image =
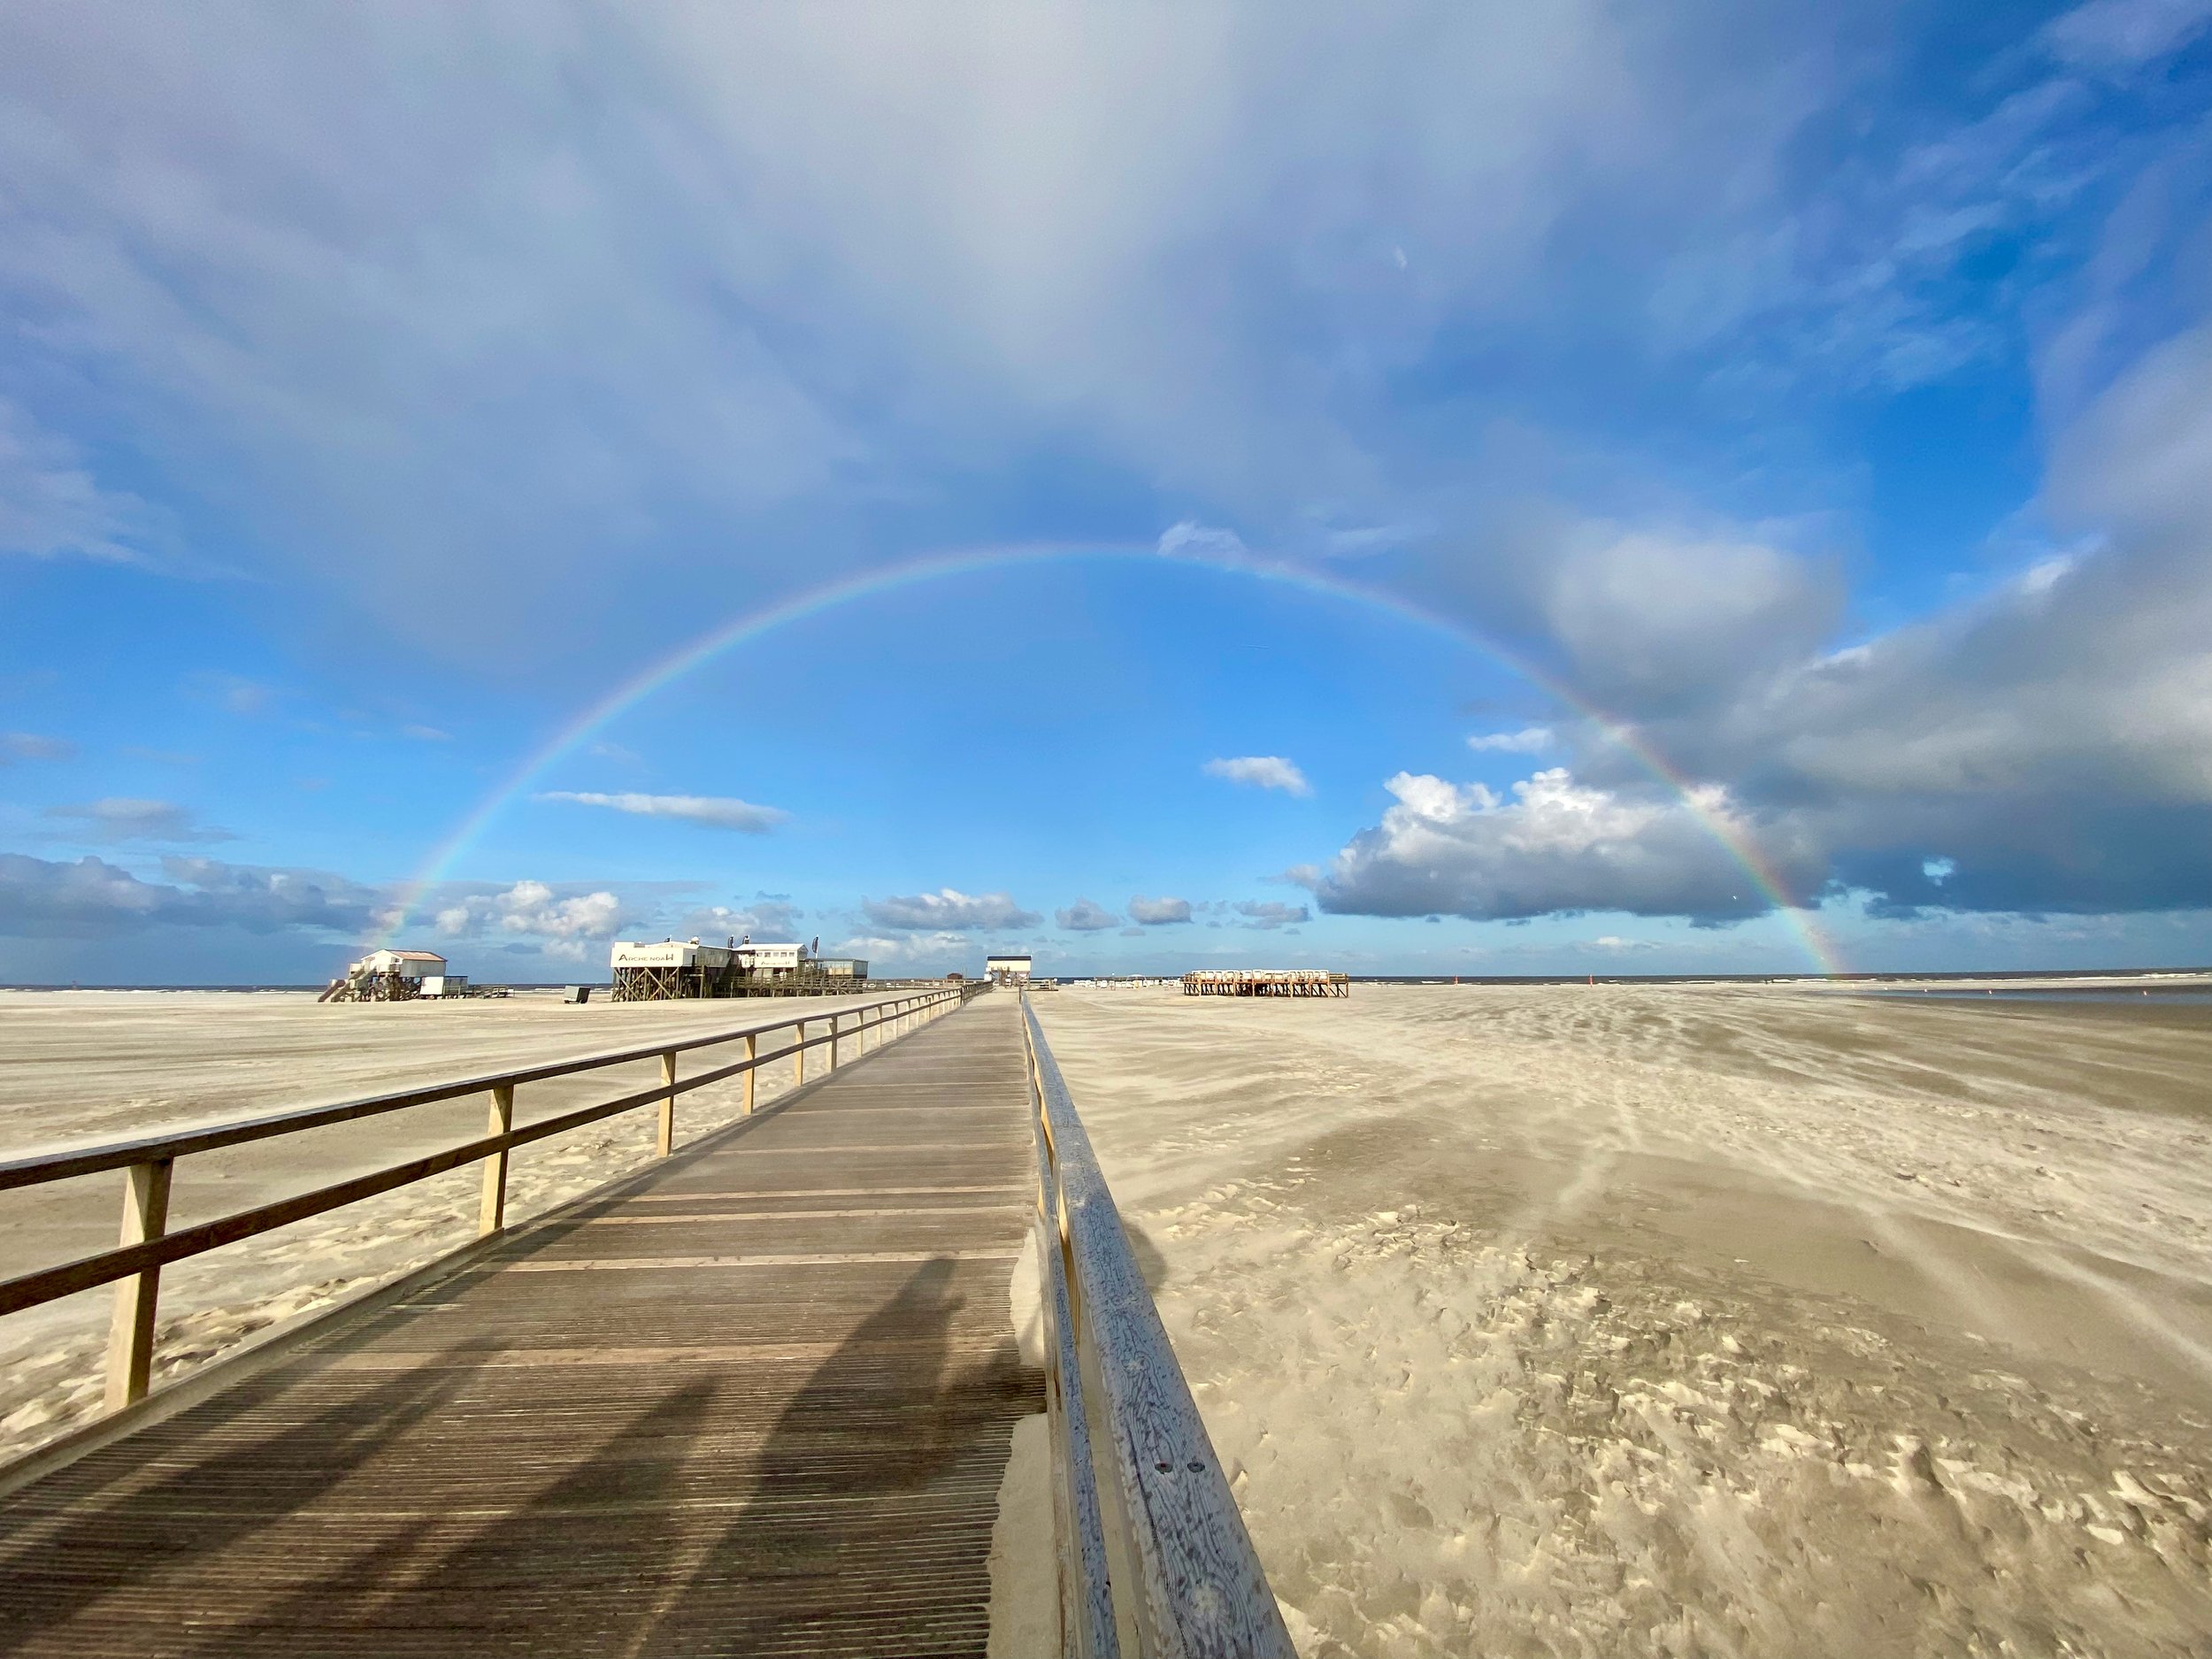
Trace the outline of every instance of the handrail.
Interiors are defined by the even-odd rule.
[[[326,1104],[129,1140],[0,1159],[0,1191],[97,1172],[155,1159],[218,1149],[507,1087],[513,1087],[588,1071],[681,1053],[828,1018],[831,1014],[820,1011],[724,1030],[706,1036],[658,1041],[634,1048]],[[833,1010],[838,1017],[916,1000],[911,995]],[[818,1046],[830,1038],[810,1038],[806,1046]]]
[[[1039,1169],[1046,1307],[1054,1325],[1046,1341],[1048,1390],[1054,1433],[1064,1649],[1084,1659],[1118,1659],[1125,1652],[1150,1659],[1295,1659],[1293,1644],[1058,1067],[1025,995],[1022,1002]]]
[[[107,1409],[112,1412],[145,1396],[150,1382],[159,1273],[162,1266],[474,1163],[485,1165],[479,1238],[503,1230],[509,1156],[513,1149],[645,1105],[660,1107],[657,1152],[664,1157],[674,1150],[675,1102],[680,1095],[741,1075],[746,1079],[741,1116],[755,1110],[755,1072],[764,1064],[791,1062],[803,1083],[806,1050],[828,1044],[833,1071],[841,1063],[841,1043],[876,1033],[878,1048],[894,1038],[884,1028],[896,1021],[902,1036],[928,1018],[992,987],[979,981],[808,1012],[712,1033],[165,1134],[23,1156],[0,1163],[0,1189],[27,1187],[121,1167],[126,1172],[121,1241],[112,1249],[0,1281],[0,1316],[111,1282],[119,1284],[107,1370]],[[491,1096],[487,1134],[457,1147],[171,1233],[165,1225],[169,1193],[176,1158],[479,1093]],[[512,1124],[514,1091],[518,1086],[657,1057],[662,1061],[658,1084],[517,1128]],[[742,1040],[746,1057],[684,1079],[677,1077],[678,1055]],[[795,1027],[795,1041],[766,1055],[759,1053],[759,1036]],[[828,1033],[809,1037],[805,1027],[824,1022]]]

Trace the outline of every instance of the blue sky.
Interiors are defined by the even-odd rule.
[[[0,981],[307,981],[392,936],[486,979],[562,979],[603,964],[611,938],[744,931],[820,939],[892,971],[944,971],[1012,945],[1063,971],[1314,964],[1379,972],[1739,972],[2203,964],[2212,937],[2212,3],[2095,0],[2077,7],[1217,7],[1203,11],[571,9],[11,6],[0,40]],[[719,630],[740,638],[578,735],[587,712]]]

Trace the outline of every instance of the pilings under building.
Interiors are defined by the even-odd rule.
[[[345,977],[331,979],[317,1000],[320,1002],[391,1002],[449,998],[472,995],[465,976],[448,975],[446,959],[432,952],[387,948],[378,949],[349,965]]]
[[[1348,997],[1350,974],[1323,970],[1265,971],[1218,970],[1191,972],[1182,976],[1182,989],[1185,995],[1248,997]]]
[[[868,963],[863,959],[819,957],[796,944],[710,946],[695,939],[686,941],[615,942],[611,955],[611,1001],[631,1002],[772,996],[838,995],[852,991],[868,979]]]

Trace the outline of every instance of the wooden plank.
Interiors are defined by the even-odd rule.
[[[1021,1252],[1017,1248],[976,1250],[941,1248],[879,1252],[765,1253],[692,1256],[642,1257],[549,1258],[514,1263],[510,1271],[519,1272],[555,1272],[634,1271],[717,1270],[784,1266],[844,1265],[879,1263],[914,1263],[972,1260],[1013,1261]]]
[[[990,1533],[1012,1424],[1044,1403],[1010,1340],[1006,1286],[1029,1214],[1021,1203],[912,1203],[918,1184],[986,1195],[1019,1194],[1030,1154],[1021,1133],[1020,1049],[1010,999],[989,998],[818,1083],[805,1114],[763,1113],[675,1156],[597,1203],[653,1203],[648,1229],[589,1227],[598,1210],[514,1231],[453,1276],[331,1332],[224,1392],[48,1473],[0,1501],[0,1649],[20,1655],[377,1655],[687,1653],[982,1654],[987,1640]],[[669,1205],[797,1202],[814,1209],[823,1194],[859,1198],[862,1215],[787,1216],[774,1256],[717,1251],[737,1218],[749,1241],[775,1211],[665,1213]],[[882,1119],[835,1108],[910,1090],[917,1136],[881,1155]],[[562,1252],[635,1236],[657,1253],[634,1262],[589,1248],[587,1271]],[[787,1157],[755,1158],[746,1143],[765,1137],[813,1161],[798,1186]],[[1004,1137],[975,1140],[979,1101],[1005,1101]],[[856,1228],[852,1249],[796,1243],[808,1229]],[[933,1100],[953,1140],[929,1141]]]
[[[1018,1203],[994,1205],[955,1205],[927,1207],[887,1207],[739,1212],[712,1211],[674,1215],[663,1213],[633,1216],[602,1215],[587,1218],[581,1225],[694,1225],[704,1223],[760,1223],[813,1219],[990,1214],[1024,1208]]]
[[[709,1191],[641,1194],[626,1197],[621,1202],[669,1203],[713,1200],[760,1200],[790,1198],[811,1198],[920,1194],[966,1194],[1002,1192],[1025,1193],[1027,1188],[989,1185],[903,1186]]]
[[[157,1306],[159,1268],[157,1264],[120,1281],[117,1288],[106,1367],[105,1407],[112,1412],[145,1396],[149,1386]],[[119,1239],[126,1248],[158,1239],[165,1230],[173,1167],[170,1160],[159,1159],[127,1168]]]

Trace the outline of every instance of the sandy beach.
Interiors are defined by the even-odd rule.
[[[1037,1001],[1303,1655],[2187,1655],[2212,1640],[2212,1007],[1892,998],[1785,987],[1358,987],[1349,1001],[1233,1002],[1151,989],[1060,990]],[[0,994],[0,1096],[11,1152],[212,1119],[748,1023],[785,1004],[562,1005],[549,995],[447,1006],[320,1008],[294,994]],[[158,1371],[165,1378],[446,1252],[472,1236],[477,1178],[471,1169],[186,1263],[165,1275]],[[467,1137],[482,1121],[474,1098],[181,1164],[177,1219],[221,1213]],[[99,1291],[0,1323],[0,1452],[24,1450],[94,1412],[110,1299]],[[114,1236],[117,1180],[108,1176],[0,1197],[0,1271],[97,1249]],[[527,1151],[515,1165],[511,1213],[535,1214],[649,1158],[651,1114],[641,1111]],[[523,1092],[518,1121],[651,1081],[650,1065]],[[726,1086],[685,1100],[686,1135],[730,1119],[739,1097]],[[764,1100],[790,1086],[781,1065],[763,1072]]]
[[[795,1010],[790,1001],[563,1005],[557,993],[433,1003],[318,1006],[310,993],[119,992],[0,992],[0,1151],[8,1156],[342,1099],[760,1023]],[[155,1380],[172,1379],[281,1324],[331,1305],[449,1252],[473,1238],[480,1177],[472,1166],[174,1265],[164,1272]],[[186,1225],[457,1144],[484,1132],[481,1095],[183,1160],[177,1167],[170,1223]],[[0,1459],[18,1455],[97,1412],[111,1293],[102,1288],[0,1319]],[[109,1248],[118,1234],[121,1178],[111,1173],[0,1194],[0,1275],[12,1275]],[[520,1222],[650,1159],[655,1114],[648,1108],[523,1149],[511,1166],[508,1218]],[[655,1061],[518,1090],[517,1125],[656,1083]],[[741,1090],[735,1079],[685,1095],[679,1105],[679,1142],[739,1115]],[[760,1071],[757,1097],[763,1104],[792,1086],[792,1067],[777,1064]],[[825,1015],[857,999],[820,998],[804,1005]]]
[[[1038,1002],[1304,1655],[2201,1655],[2212,1643],[2212,1008],[1880,998],[1782,987],[1357,987],[1348,1002],[1230,1002],[1153,990],[1064,990]]]

